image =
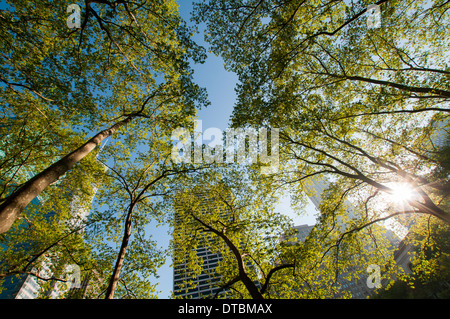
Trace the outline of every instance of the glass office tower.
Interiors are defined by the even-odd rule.
[[[195,253],[201,260],[201,273],[197,276],[186,268],[189,261],[189,252],[182,253],[175,244],[174,251],[173,262],[173,292],[175,297],[182,298],[191,298],[195,299],[202,298],[212,298],[217,292],[221,293],[221,288],[216,284],[220,281],[220,277],[216,274],[215,270],[222,258],[218,253],[212,252],[214,245],[218,244],[217,240],[212,240],[207,238],[204,233],[200,232],[192,233],[192,228],[188,227],[182,223],[179,216],[176,211],[175,218],[174,234],[188,240],[194,236],[197,236],[198,244]],[[207,191],[195,195],[201,199],[201,210],[200,214],[208,214],[215,204],[208,195]],[[178,211],[183,208],[177,207],[174,209]],[[227,213],[223,211],[223,217]]]

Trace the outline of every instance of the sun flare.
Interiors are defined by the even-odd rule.
[[[415,192],[413,188],[410,184],[404,183],[393,183],[388,186],[392,189],[392,193],[390,195],[393,201],[400,202],[406,202],[414,198]]]

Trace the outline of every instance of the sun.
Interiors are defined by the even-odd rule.
[[[407,202],[415,197],[416,192],[412,186],[410,184],[406,183],[391,183],[387,186],[391,188],[392,192],[390,195],[392,201],[399,202]]]

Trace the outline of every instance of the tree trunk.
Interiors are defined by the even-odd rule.
[[[126,220],[124,233],[122,242],[116,262],[115,267],[108,286],[105,299],[113,299],[114,293],[117,287],[120,275],[121,270],[125,257],[126,252],[128,245],[129,239],[131,235],[131,219],[134,207],[136,203],[136,201],[130,205]]]
[[[73,168],[73,166],[87,155],[106,138],[111,135],[119,128],[132,120],[134,116],[129,116],[107,129],[100,132],[93,137],[84,144],[49,167],[29,180],[21,187],[9,196],[0,206],[0,234],[7,232],[24,208],[49,185],[56,181],[69,170]]]
[[[245,272],[240,273],[239,276],[241,279],[246,288],[254,300],[255,299],[264,299],[263,295],[261,294],[259,290],[255,284],[248,276]]]

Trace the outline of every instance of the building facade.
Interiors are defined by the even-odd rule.
[[[176,298],[190,298],[194,299],[205,298],[211,298],[218,294],[223,293],[222,289],[217,285],[221,278],[217,275],[215,271],[222,258],[220,254],[214,252],[211,248],[218,243],[206,237],[204,233],[199,232],[195,234],[196,238],[199,242],[195,250],[195,254],[201,261],[201,271],[200,275],[195,275],[193,271],[189,271],[187,266],[190,260],[189,259],[190,252],[183,252],[175,245],[173,253],[173,293]],[[194,236],[189,227],[186,227],[180,219],[180,214],[175,213],[174,230],[174,234],[186,240]],[[199,215],[208,214],[213,208],[214,203],[206,191],[195,194],[201,202]],[[183,208],[177,207],[176,206],[175,210],[179,210]],[[227,213],[223,210],[223,217]]]
[[[0,293],[0,299],[35,299],[44,296],[48,297],[52,299],[56,299],[69,290],[73,289],[79,289],[80,287],[69,284],[53,282],[49,287],[44,288],[44,281],[36,277],[49,278],[55,276],[51,269],[53,265],[57,265],[57,263],[44,253],[36,263],[36,267],[31,268],[31,273],[38,275],[20,274],[6,277],[1,284],[2,289]],[[74,227],[78,227],[87,219],[94,196],[97,188],[94,188],[94,193],[90,200],[84,205],[80,204],[78,199],[75,195],[70,202],[70,208],[73,218],[65,222]],[[17,246],[23,248],[31,247],[34,242],[27,242],[23,243],[17,243]],[[37,196],[32,202],[33,205],[41,205],[41,199]],[[43,213],[49,219],[56,213],[53,211]],[[67,276],[63,269],[62,278]],[[7,247],[0,247],[1,250]]]

